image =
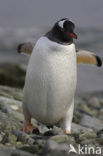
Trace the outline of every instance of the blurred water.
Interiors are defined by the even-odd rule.
[[[35,43],[39,37],[43,35],[48,30],[41,30],[37,28],[33,28],[27,29],[28,28],[23,29],[5,30],[2,28],[0,28],[0,63],[4,63],[9,62],[27,64],[28,62],[29,57],[22,55],[18,54],[16,50],[19,43],[28,42],[33,42]],[[84,65],[80,64],[79,66],[78,64],[78,78],[77,89],[77,93],[84,92],[88,92],[99,91],[103,90],[103,67],[99,68],[95,66],[88,65]],[[77,29],[78,35],[78,40],[76,41],[76,45],[77,49],[79,48],[92,51],[94,52],[102,58],[103,58],[103,31],[102,29],[96,30],[98,29]]]

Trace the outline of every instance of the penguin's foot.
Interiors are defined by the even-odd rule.
[[[71,131],[69,130],[64,130],[64,133],[67,134],[71,134]]]
[[[37,131],[37,127],[33,126],[29,121],[25,121],[24,123],[23,132],[27,133],[31,133],[29,132],[34,133]],[[39,130],[38,129],[38,131],[39,131]]]

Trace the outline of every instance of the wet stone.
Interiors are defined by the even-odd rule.
[[[97,135],[99,138],[103,138],[103,129],[99,131],[98,130]]]
[[[64,130],[59,127],[60,126],[55,125],[49,129],[48,129],[46,125],[41,124],[34,120],[32,120],[33,125],[34,125],[39,128],[40,133],[35,134],[31,133],[29,134],[23,133],[23,124],[24,118],[22,110],[22,90],[20,89],[4,86],[0,86],[0,153],[1,151],[0,156],[4,156],[8,154],[8,156],[16,156],[18,151],[18,156],[22,156],[25,155],[30,156],[34,155],[38,156],[42,155],[43,156],[68,156],[69,149],[72,144],[77,150],[78,144],[85,146],[83,145],[92,146],[100,146],[100,148],[103,144],[103,119],[102,104],[103,99],[102,95],[103,95],[101,92],[97,94],[97,93],[87,95],[79,96],[75,99],[75,105],[74,116],[72,126],[71,134],[67,135],[64,134]],[[94,101],[95,105],[93,106]],[[100,103],[100,107],[99,109],[99,105]],[[7,149],[8,147],[9,151]],[[72,155],[73,156],[74,152]]]
[[[89,105],[90,105],[95,108],[97,108],[97,109],[101,107],[99,99],[97,97],[93,97],[89,99],[91,100],[88,101]]]
[[[84,115],[80,122],[81,125],[89,128],[93,128],[96,132],[102,129],[103,129],[103,122],[98,119],[97,118],[86,115]]]
[[[44,136],[54,136],[58,134],[54,131],[52,130],[51,130],[47,131],[44,133]]]

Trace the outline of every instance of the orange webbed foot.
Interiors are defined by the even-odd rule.
[[[67,134],[71,134],[71,131],[69,130],[65,130],[64,133]]]
[[[30,122],[26,121],[24,123],[23,132],[28,133],[34,133],[39,134],[39,131],[37,127],[33,126]]]

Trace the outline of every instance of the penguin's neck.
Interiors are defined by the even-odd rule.
[[[53,28],[52,30],[48,32],[45,36],[52,41],[56,42],[63,45],[69,45],[73,43],[73,39],[69,39],[65,37],[65,35],[57,30],[58,29]]]

